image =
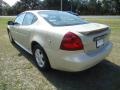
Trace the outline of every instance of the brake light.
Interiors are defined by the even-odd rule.
[[[81,37],[79,37],[75,34],[71,32],[69,32],[66,34],[65,35],[61,43],[60,49],[65,50],[71,51],[78,50],[82,50],[84,48],[83,45],[82,40],[79,38]]]

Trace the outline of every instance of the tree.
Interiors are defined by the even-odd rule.
[[[112,5],[111,7],[112,3],[112,0],[103,0],[102,3],[104,5],[102,5],[104,13],[107,14],[111,14],[112,12],[111,13]]]
[[[120,16],[120,0],[63,0],[63,9],[64,11],[68,11],[72,10],[71,11],[79,13],[81,15],[91,15],[96,14],[94,15],[98,14],[100,15],[100,14],[104,15],[109,14],[119,14]],[[10,7],[9,8],[8,6],[2,7],[2,3],[0,3],[0,15],[3,14],[13,15],[13,14],[15,15],[26,10],[33,10],[38,9],[38,10],[42,9],[57,10],[61,10],[61,0],[21,0],[17,2],[14,6]],[[3,0],[0,0],[1,1]]]
[[[21,0],[21,2],[25,10],[37,9],[41,9],[42,7],[41,1],[39,0]]]
[[[13,14],[17,14],[24,11],[29,10],[43,9],[43,6],[42,1],[38,0],[21,0],[19,1],[12,7],[14,10]]]
[[[0,15],[7,15],[7,12],[10,7],[7,3],[2,0],[0,0]]]
[[[56,10],[61,10],[61,4],[61,0],[44,0],[44,3],[43,1],[45,8],[45,9]],[[70,6],[70,0],[64,0],[62,1],[63,3],[63,10],[69,10]]]
[[[119,14],[120,16],[120,0],[114,0],[115,4],[115,6],[114,6],[116,10],[116,14]]]
[[[0,0],[0,15],[2,15],[2,0]]]
[[[60,10],[60,5],[61,7],[60,3],[60,0],[44,0],[45,9],[56,10]]]

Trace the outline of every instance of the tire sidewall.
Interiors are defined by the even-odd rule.
[[[10,32],[9,30],[8,33],[9,39],[11,43],[14,43],[14,41]]]
[[[33,56],[35,61],[37,65],[40,70],[45,71],[49,69],[50,67],[50,66],[47,55],[46,54],[42,47],[39,45],[35,45],[33,48]],[[42,52],[44,59],[45,64],[44,64],[43,68],[42,66],[41,68],[37,62],[35,55],[35,51],[38,49]]]

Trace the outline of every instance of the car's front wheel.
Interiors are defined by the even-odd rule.
[[[11,43],[14,43],[14,41],[12,36],[9,30],[8,33],[9,39]]]
[[[38,45],[35,45],[33,48],[33,55],[36,61],[38,66],[40,69],[40,70],[45,71],[47,71],[50,67],[50,65],[46,54],[42,48]]]

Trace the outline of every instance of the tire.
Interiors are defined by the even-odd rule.
[[[50,66],[47,55],[46,54],[42,47],[39,45],[35,45],[33,48],[33,55],[38,67],[41,71],[46,71],[50,69]]]
[[[10,42],[13,44],[14,42],[13,38],[9,30],[8,33],[8,34]]]

